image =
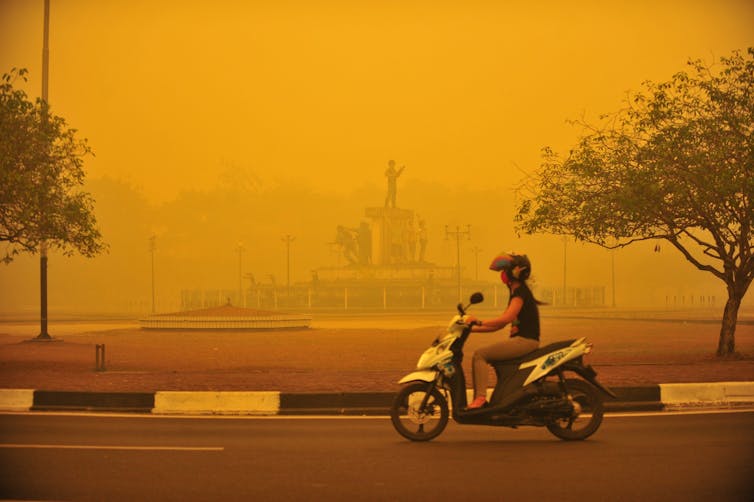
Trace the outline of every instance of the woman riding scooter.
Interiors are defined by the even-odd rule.
[[[465,321],[472,326],[472,332],[490,332],[497,331],[510,324],[510,337],[479,349],[474,353],[472,362],[474,399],[466,409],[476,409],[487,405],[486,393],[487,389],[488,366],[491,362],[517,358],[535,350],[539,347],[540,327],[538,306],[542,303],[535,299],[526,282],[531,272],[531,264],[526,255],[519,255],[512,253],[502,253],[494,258],[489,269],[500,273],[501,280],[509,288],[510,296],[508,306],[502,315],[496,318],[481,321],[470,315]]]

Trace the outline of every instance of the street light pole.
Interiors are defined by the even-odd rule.
[[[564,255],[563,262],[563,303],[565,307],[567,300],[567,294],[566,290],[567,284],[566,280],[567,278],[567,236],[563,236],[563,243],[564,244],[563,251],[563,257]]]
[[[245,249],[242,243],[240,241],[237,248],[239,256],[239,299],[239,306],[245,306],[244,298],[243,293],[243,283],[242,256]]]
[[[461,237],[466,236],[470,241],[470,225],[467,225],[467,229],[462,231],[457,225],[455,231],[449,230],[447,224],[445,228],[446,232],[446,239],[451,237],[455,237],[456,241],[457,249],[457,277],[458,299],[460,301],[462,301],[461,285],[461,271],[460,248],[460,243]]]
[[[149,239],[150,246],[151,262],[151,301],[152,299],[151,307],[151,311],[153,314],[156,312],[155,289],[155,262],[156,240],[156,235],[153,234]]]
[[[296,238],[290,235],[286,235],[281,240],[286,244],[287,256],[287,279],[286,283],[287,287],[287,296],[290,302],[290,273],[291,269],[290,250],[291,244]]]

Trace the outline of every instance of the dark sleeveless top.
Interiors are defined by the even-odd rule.
[[[540,324],[538,306],[531,291],[525,283],[521,283],[521,285],[512,292],[509,301],[516,297],[520,297],[523,301],[523,305],[516,319],[510,324],[515,327],[519,330],[510,337],[518,336],[539,341],[540,335]]]

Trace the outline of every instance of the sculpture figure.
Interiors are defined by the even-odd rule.
[[[384,172],[388,182],[388,187],[387,196],[385,202],[385,207],[396,207],[397,183],[397,179],[406,167],[404,166],[396,170],[394,160],[390,160],[388,163],[388,169]]]

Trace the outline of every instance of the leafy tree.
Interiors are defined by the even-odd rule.
[[[84,181],[83,158],[92,153],[85,139],[77,139],[76,130],[68,127],[64,119],[49,113],[48,104],[41,99],[31,102],[22,90],[13,87],[17,80],[27,81],[27,71],[14,69],[8,74],[4,74],[0,83],[0,240],[6,244],[4,262],[9,263],[18,252],[37,253],[43,245],[50,249],[57,249],[67,255],[77,252],[90,258],[105,249],[93,212],[93,197],[79,189]]]
[[[578,143],[564,158],[545,147],[536,190],[517,207],[517,229],[529,233],[542,231],[573,236],[578,240],[610,248],[624,247],[636,241],[659,239],[668,241],[696,268],[714,275],[725,283],[728,295],[720,331],[717,356],[726,356],[735,353],[735,332],[739,307],[754,277],[752,226],[754,195],[754,47],[745,52],[735,51],[728,57],[720,57],[720,64],[707,64],[699,60],[689,61],[690,72],[680,72],[664,83],[645,82],[643,91],[628,96],[623,110],[600,117],[597,126],[582,120],[576,123],[584,128]]]

